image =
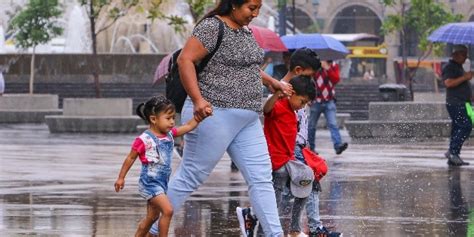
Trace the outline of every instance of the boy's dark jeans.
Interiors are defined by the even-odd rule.
[[[452,121],[451,126],[451,134],[449,150],[451,154],[455,155],[459,155],[463,144],[465,140],[469,137],[472,130],[472,123],[468,117],[465,104],[446,104],[447,110]]]

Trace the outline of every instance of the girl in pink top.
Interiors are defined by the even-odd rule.
[[[173,209],[166,194],[168,187],[168,183],[171,172],[171,159],[173,155],[174,142],[173,137],[180,136],[194,129],[200,122],[194,117],[181,127],[175,127],[175,107],[171,101],[162,96],[154,96],[145,103],[140,104],[136,110],[137,114],[149,124],[149,129],[136,138],[129,153],[124,162],[115,185],[116,193],[125,187],[125,176],[135,161],[138,156],[142,164],[141,172],[139,180],[139,192],[141,196],[147,200],[147,212],[146,216],[139,224],[135,236],[145,236],[154,222],[159,218],[159,236],[168,236],[168,231],[173,212]]]

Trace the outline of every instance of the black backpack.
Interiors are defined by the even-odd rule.
[[[182,84],[180,77],[178,68],[177,59],[182,49],[178,49],[178,50],[174,52],[171,58],[170,62],[168,66],[168,74],[166,77],[166,98],[170,99],[174,103],[176,110],[176,112],[181,113],[185,100],[187,96],[187,93]],[[210,60],[217,51],[222,41],[223,36],[224,32],[224,23],[218,18],[219,26],[218,38],[217,41],[216,46],[213,51],[206,55],[204,59],[197,65],[195,65],[197,75],[204,70]]]

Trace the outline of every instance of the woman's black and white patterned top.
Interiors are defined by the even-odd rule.
[[[257,44],[250,30],[246,27],[241,28],[236,30],[229,27],[224,23],[224,33],[221,45],[208,64],[205,68],[199,75],[199,86],[203,97],[213,105],[217,107],[246,109],[258,112],[262,112],[262,84],[259,66],[263,61],[264,52]],[[210,53],[215,48],[217,41],[219,29],[219,20],[215,17],[211,17],[201,21],[194,29],[192,35],[198,39]]]

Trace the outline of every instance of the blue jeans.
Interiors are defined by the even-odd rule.
[[[319,191],[316,187],[316,185],[313,185],[313,189],[306,201],[306,205],[305,205],[309,228],[310,232],[315,232],[317,227],[322,225],[320,218],[319,209]],[[301,215],[303,207],[300,203],[296,202],[296,198],[294,203],[292,211],[290,231],[296,231],[301,232],[302,229],[300,223]],[[302,152],[302,148],[298,145],[296,145],[295,150],[295,156],[297,160],[306,164]],[[292,196],[289,190],[283,193],[282,198],[283,202],[288,203]],[[290,210],[286,209],[282,209],[286,212],[284,213],[289,213]]]
[[[308,141],[311,149],[315,151],[315,136],[317,123],[319,119],[321,114],[323,113],[326,119],[328,127],[330,131],[332,141],[334,145],[334,149],[338,148],[342,143],[341,135],[340,135],[336,117],[336,105],[333,99],[329,101],[319,103],[317,102],[313,103],[310,108],[310,114],[308,128]]]
[[[258,113],[250,110],[214,107],[213,115],[207,118],[195,129],[184,136],[185,146],[182,160],[168,186],[168,196],[176,214],[186,200],[208,177],[226,151],[239,169],[248,185],[248,190],[251,205],[262,226],[266,236],[282,236],[283,233],[278,214],[274,189],[272,182],[272,169],[266,141]],[[189,97],[183,106],[182,117],[183,122],[190,120],[193,115],[193,105]],[[156,225],[152,225],[151,233],[156,233]]]
[[[320,225],[321,227],[322,223],[320,218],[319,203],[319,192],[313,184],[313,189],[308,198],[306,205],[306,210],[308,222],[308,224],[310,232],[315,232]]]
[[[451,154],[458,155],[460,154],[463,144],[468,137],[469,137],[472,130],[472,123],[468,117],[465,104],[446,104],[447,110],[452,121],[451,126],[451,133],[449,150]]]
[[[273,179],[275,192],[276,196],[277,204],[281,220],[285,230],[289,230],[290,232],[297,231],[301,231],[300,222],[301,212],[305,204],[306,204],[307,198],[297,198],[292,195],[289,187],[290,177],[285,165],[279,169],[273,172]],[[291,206],[290,199],[295,198],[293,203]],[[286,221],[288,217],[291,218],[290,221]]]

